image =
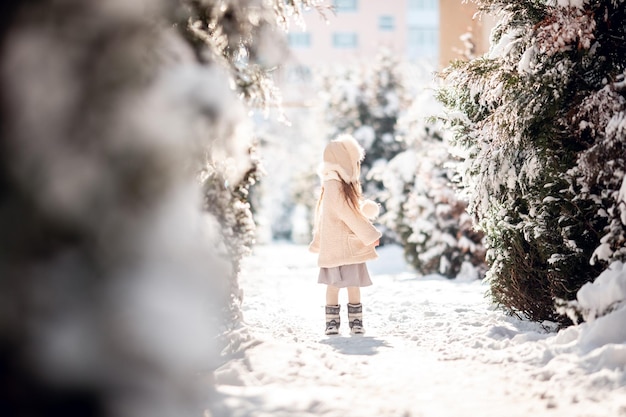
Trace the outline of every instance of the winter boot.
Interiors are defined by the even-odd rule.
[[[326,326],[325,335],[336,335],[339,333],[340,321],[340,306],[338,305],[332,306],[334,305],[325,305],[326,321]]]
[[[362,303],[356,304],[351,304],[347,303],[348,313],[349,325],[352,335],[363,334],[365,331],[363,327],[362,312]]]

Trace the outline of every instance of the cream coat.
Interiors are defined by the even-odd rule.
[[[339,177],[334,178],[326,174],[323,184],[323,194],[316,220],[313,240],[309,248],[311,252],[319,253],[318,262],[319,267],[329,268],[344,265],[361,263],[378,257],[374,244],[380,238],[381,234],[364,215],[355,212],[348,204],[343,194]]]

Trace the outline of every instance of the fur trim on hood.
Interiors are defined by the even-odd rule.
[[[336,172],[342,180],[348,183],[355,183],[359,181],[360,171],[360,163],[364,158],[365,154],[363,149],[355,139],[350,135],[344,134],[339,136],[334,140],[327,144],[324,150],[323,159],[323,163],[320,170],[320,175],[323,179],[330,172]]]

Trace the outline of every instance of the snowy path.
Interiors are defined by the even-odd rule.
[[[303,246],[275,244],[256,248],[254,255],[246,261],[241,285],[244,289],[244,317],[252,336],[260,342],[246,351],[244,357],[230,362],[215,373],[219,391],[210,410],[214,416],[252,417],[307,416],[414,416],[522,417],[535,416],[626,416],[626,378],[621,358],[615,366],[594,366],[611,355],[578,354],[573,343],[575,330],[549,335],[535,324],[518,321],[490,308],[484,294],[486,288],[479,282],[456,282],[434,277],[419,278],[404,269],[397,248],[381,248],[381,259],[369,264],[375,286],[363,289],[364,319],[367,331],[364,337],[351,337],[343,324],[343,335],[331,337],[323,336],[324,287],[316,284],[317,270],[314,257]],[[341,292],[342,317],[345,321],[345,293]],[[617,349],[612,356],[625,354],[626,350]]]

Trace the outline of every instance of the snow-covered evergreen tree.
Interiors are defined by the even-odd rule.
[[[242,342],[233,331],[239,319],[238,261],[252,242],[252,222],[246,194],[256,175],[245,104],[260,105],[274,97],[264,69],[276,62],[280,31],[272,32],[290,15],[316,0],[262,2],[206,0],[171,2],[163,0],[45,0],[34,2],[6,1],[1,5],[0,32],[0,293],[1,384],[16,394],[2,397],[2,407],[12,415],[169,416],[203,415],[197,375],[219,367]],[[231,86],[235,86],[246,100],[241,100]]]
[[[270,157],[262,160],[262,166],[266,172],[257,190],[260,200],[260,212],[255,220],[262,223],[260,227],[266,241],[273,239],[284,239],[299,243],[309,243],[312,235],[313,211],[317,202],[316,190],[319,186],[318,171],[325,142],[325,133],[317,109],[313,107],[292,107],[285,109],[285,114],[289,122],[288,126],[275,119],[267,119],[260,122],[257,130],[260,137],[260,152]]]
[[[334,67],[322,77],[321,83],[323,110],[329,127],[328,131],[329,139],[333,139],[340,133],[351,133],[365,149],[365,158],[361,165],[364,194],[380,202],[384,213],[386,196],[382,181],[382,175],[389,160],[406,149],[406,145],[397,134],[397,120],[408,105],[406,82],[398,59],[389,50],[381,50],[373,64],[342,67]],[[394,239],[393,234],[387,231],[385,237]]]
[[[272,78],[272,72],[284,61],[287,46],[284,34],[293,23],[300,26],[304,25],[303,14],[306,10],[315,9],[322,17],[330,8],[326,0],[272,0],[268,1],[250,0],[239,1],[225,0],[179,0],[185,11],[180,13],[177,26],[183,35],[194,45],[197,58],[201,63],[216,64],[228,71],[232,84],[240,94],[241,98],[251,107],[268,111],[272,106],[280,108],[281,95]]]
[[[408,148],[390,161],[382,177],[388,197],[386,201],[387,211],[379,220],[396,233],[404,249],[405,259],[422,274],[442,274],[450,278],[461,277],[474,280],[485,275],[485,249],[482,241],[483,235],[474,228],[472,219],[466,211],[467,201],[463,199],[454,183],[456,158],[449,152],[448,132],[443,129],[440,122],[432,120],[441,105],[435,101],[432,82],[429,87],[423,86],[416,94],[414,102],[398,124]]]
[[[626,64],[626,8],[623,0],[527,0],[516,2],[497,0],[476,1],[482,11],[497,15],[500,21],[492,33],[492,45],[489,54],[466,63],[456,62],[443,73],[447,84],[440,94],[441,100],[454,112],[449,119],[456,130],[456,142],[469,152],[461,174],[470,198],[470,210],[487,236],[490,281],[493,298],[512,313],[521,314],[535,320],[563,320],[554,310],[557,300],[572,300],[580,286],[596,277],[611,261],[623,259],[625,242],[624,204],[620,192],[626,171],[624,119],[626,113],[624,83]]]
[[[283,61],[287,53],[284,34],[292,22],[302,25],[302,14],[305,9],[315,8],[322,16],[327,7],[324,0],[298,0],[263,2],[252,0],[235,2],[219,0],[181,0],[184,18],[176,25],[192,46],[199,64],[211,67],[217,65],[228,74],[230,83],[238,93],[239,97],[248,108],[262,111],[268,116],[270,107],[279,108],[278,120],[283,121],[280,92],[273,82],[272,73]],[[224,131],[218,132],[221,137],[216,140],[217,145],[206,148],[199,169],[199,176],[204,193],[204,208],[219,221],[226,256],[231,260],[232,269],[229,281],[230,304],[224,308],[225,341],[230,347],[224,350],[233,353],[237,351],[243,341],[238,339],[234,330],[242,324],[240,306],[242,298],[237,279],[242,258],[249,253],[255,241],[255,222],[248,197],[252,186],[257,183],[261,176],[256,146],[249,125],[233,117]]]

